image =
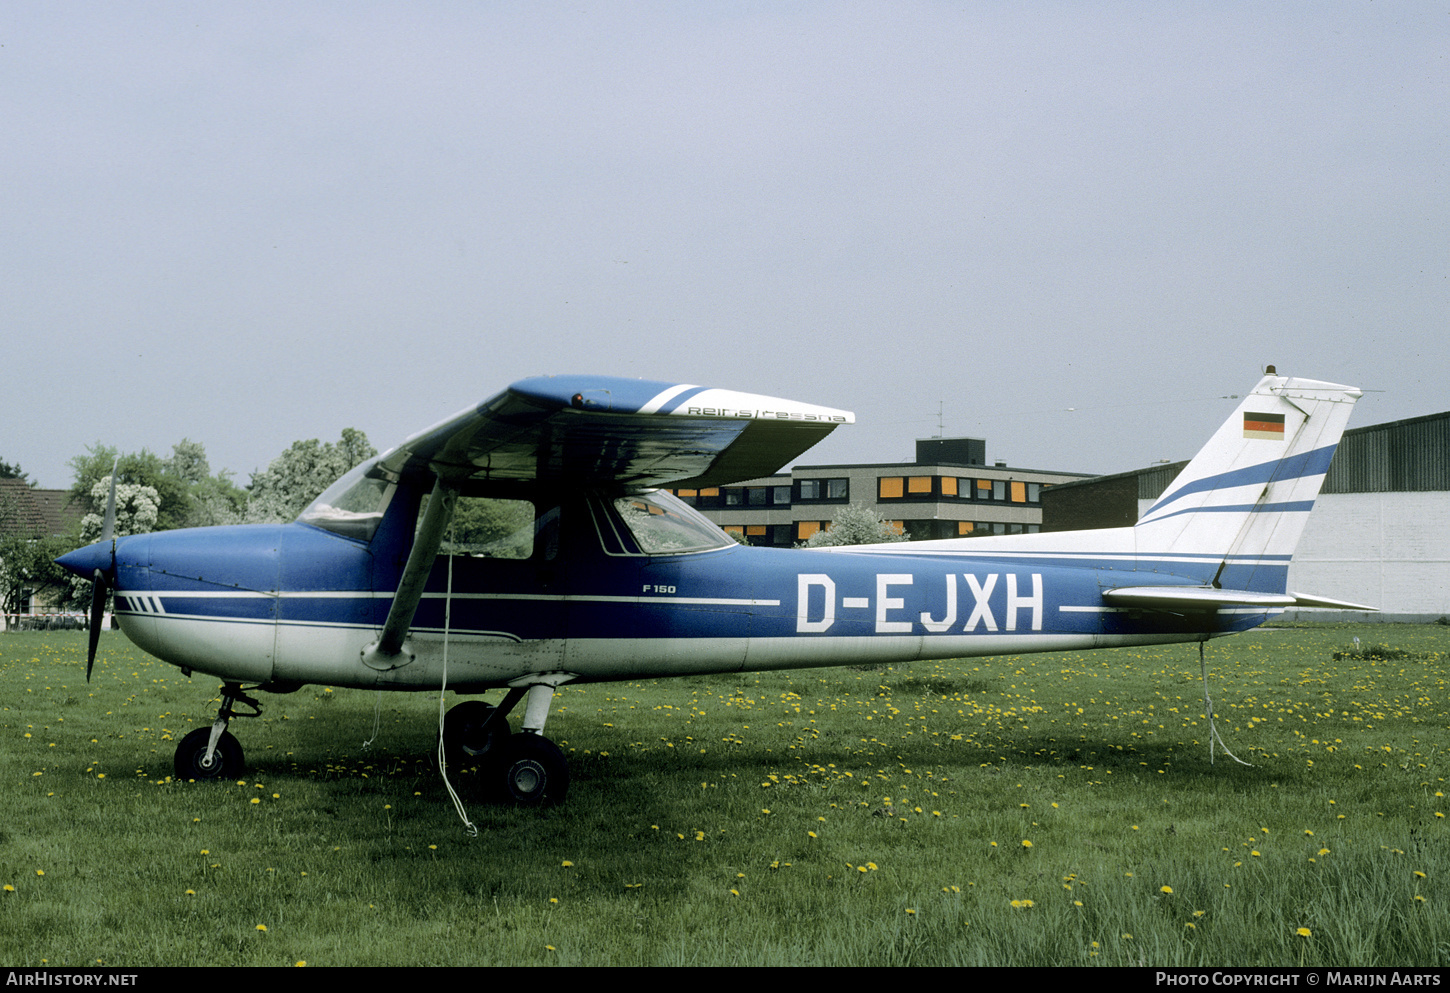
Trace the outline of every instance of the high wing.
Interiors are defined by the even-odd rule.
[[[460,486],[468,480],[575,480],[583,484],[715,486],[772,473],[826,436],[839,424],[855,422],[850,412],[758,395],[691,385],[595,376],[550,376],[518,381],[496,396],[408,439],[363,469],[369,475],[435,474],[437,480],[379,639],[363,651],[366,665],[389,669],[406,649],[405,643],[431,567],[449,523]]]
[[[518,381],[498,395],[408,439],[376,461],[383,469],[405,475],[427,467],[447,479],[571,479],[639,486],[714,486],[773,473],[825,437],[837,425],[855,422],[850,412],[753,394],[681,384],[594,376],[547,376]]]

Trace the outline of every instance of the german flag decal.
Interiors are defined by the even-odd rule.
[[[1251,439],[1275,440],[1280,441],[1284,440],[1285,420],[1284,414],[1244,412],[1244,437]]]

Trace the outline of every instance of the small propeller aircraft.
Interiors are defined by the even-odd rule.
[[[251,692],[288,693],[308,684],[388,690],[508,691],[497,706],[473,699],[453,706],[440,727],[445,763],[478,763],[504,795],[520,803],[558,802],[568,789],[568,766],[562,751],[542,735],[554,690],[570,683],[1197,641],[1246,630],[1287,606],[1358,606],[1285,591],[1289,563],[1359,389],[1277,375],[1272,368],[1136,526],[806,550],[745,547],[661,487],[713,486],[771,474],[852,417],[849,412],[721,389],[590,376],[526,378],[349,471],[289,524],[201,528],[113,538],[114,486],[101,540],[57,561],[95,584],[87,673],[91,675],[106,592],[113,589],[119,626],[138,647],[173,665],[224,681],[216,722],[188,733],[175,752],[175,772],[183,779],[235,779],[245,768],[241,746],[227,728],[232,717],[262,712]],[[507,717],[523,701],[522,731],[511,733]]]

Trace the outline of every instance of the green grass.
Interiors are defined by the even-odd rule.
[[[1210,643],[1207,656],[1218,731],[1245,766],[1209,750],[1196,645],[914,664],[880,670],[831,669],[566,687],[556,697],[547,732],[570,754],[573,785],[565,807],[526,811],[473,803],[474,782],[456,777],[478,835],[468,836],[433,767],[437,696],[384,695],[372,747],[377,694],[316,688],[265,699],[265,717],[231,724],[248,754],[245,781],[203,784],[170,781],[174,743],[216,714],[215,680],[186,678],[107,633],[92,685],[83,682],[83,632],[0,635],[0,960],[12,965],[571,964],[1450,965],[1450,857],[1447,852],[1450,627],[1378,625],[1273,629]],[[1382,650],[1355,652],[1353,637]]]

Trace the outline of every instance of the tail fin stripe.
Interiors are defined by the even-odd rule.
[[[1196,513],[1268,513],[1311,512],[1315,501],[1293,501],[1269,504],[1238,504],[1189,508],[1160,515],[1153,520],[1160,521],[1183,514]],[[1222,558],[1221,554],[1215,558]]]
[[[1199,492],[1323,474],[1327,471],[1338,443],[1281,460],[1270,461],[1195,480],[1172,492],[1151,507],[1139,523],[1144,523],[1165,506],[1183,497]],[[1201,508],[1208,511],[1215,508]]]

